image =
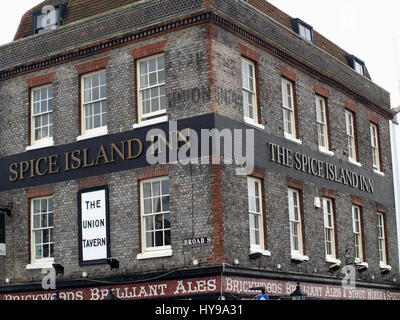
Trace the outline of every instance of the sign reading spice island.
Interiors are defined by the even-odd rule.
[[[105,263],[110,256],[108,206],[108,187],[97,187],[79,191],[78,196],[78,214],[79,236],[79,255],[80,265],[97,264]]]
[[[299,171],[331,181],[352,187],[359,190],[373,194],[374,192],[373,180],[369,178],[350,170],[338,167],[337,165],[311,157],[299,152],[295,152],[291,149],[270,142],[268,143],[270,150],[271,157],[270,160],[275,163],[291,168],[293,168]]]

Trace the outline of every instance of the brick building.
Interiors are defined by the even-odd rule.
[[[0,299],[52,299],[58,290],[61,299],[104,299],[110,289],[121,299],[180,298],[250,299],[260,292],[250,289],[261,286],[273,298],[289,297],[298,282],[310,299],[395,299],[400,295],[396,220],[395,216],[389,122],[393,117],[388,92],[373,83],[363,61],[338,47],[300,19],[290,17],[264,0],[156,0],[130,1],[46,0],[25,14],[13,42],[0,47],[0,201],[4,223],[0,261]],[[184,136],[186,127],[197,133],[217,129],[227,147],[241,145],[241,138],[230,143],[228,134],[237,130],[255,137],[246,141],[245,150],[254,143],[252,170],[246,175],[238,174],[238,167],[229,157],[229,148],[214,149],[198,162],[186,163],[173,158],[173,152],[195,143],[194,134]],[[42,289],[42,280],[53,267],[64,271],[56,275],[56,288]],[[152,164],[148,159],[163,155],[162,143],[169,161]],[[205,146],[207,151],[218,142],[209,138]],[[166,139],[151,132],[167,132]]]

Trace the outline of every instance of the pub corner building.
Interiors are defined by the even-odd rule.
[[[125,0],[111,1],[45,0],[23,16],[13,42],[0,47],[0,300],[103,300],[111,294],[120,299],[253,299],[264,291],[272,299],[289,299],[298,286],[308,299],[374,299],[391,300],[400,298],[400,280],[390,134],[390,125],[395,114],[390,105],[389,93],[373,83],[363,60],[343,50],[324,37],[305,21],[289,16],[264,0]]]

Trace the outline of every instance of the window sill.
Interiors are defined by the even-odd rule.
[[[53,269],[53,265],[54,261],[48,261],[44,262],[37,262],[30,264],[26,265],[26,269],[29,270],[46,269]]]
[[[137,254],[137,260],[151,259],[156,258],[167,257],[172,256],[172,249],[165,249],[167,250],[153,251]]]
[[[285,139],[286,139],[297,144],[302,145],[302,141],[299,139],[294,138],[288,134],[286,132],[284,135]]]
[[[341,260],[331,257],[326,257],[326,262],[331,263],[335,265],[336,265],[340,266],[341,264]]]
[[[309,261],[309,257],[305,255],[303,255],[299,253],[293,253],[292,251],[291,256],[291,260],[302,261]]]
[[[390,271],[391,271],[392,267],[389,265],[384,264],[380,262],[379,266],[381,270],[381,272]]]
[[[47,148],[55,145],[53,139],[48,139],[48,140],[41,142],[39,142],[33,145],[26,147],[26,151],[36,150],[38,149]]]
[[[259,249],[251,248],[250,250],[250,254],[259,253],[260,253],[264,256],[271,256],[271,252],[269,250]]]
[[[79,141],[87,140],[90,139],[106,135],[108,134],[108,128],[91,133],[87,133],[83,135],[78,136],[76,140]]]
[[[382,172],[378,170],[374,169],[374,171],[373,169],[374,173],[379,175],[383,177],[386,175]]]
[[[360,260],[355,260],[355,264],[358,268],[359,266],[359,269],[367,269],[369,266],[367,262],[364,262]]]
[[[320,146],[319,147],[319,152],[320,152],[329,156],[334,156],[334,152]]]
[[[350,163],[355,165],[359,167],[362,167],[361,163],[360,163],[356,161],[351,158],[348,158],[348,160]]]
[[[139,123],[133,125],[133,129],[141,128],[143,127],[150,126],[156,124],[167,122],[168,122],[168,116],[162,116],[150,120],[146,120]]]
[[[257,123],[253,120],[249,118],[244,118],[244,122],[248,125],[253,127],[257,129],[264,130],[265,128],[266,127],[262,125],[258,123]]]

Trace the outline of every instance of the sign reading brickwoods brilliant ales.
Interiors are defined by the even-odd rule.
[[[97,187],[91,189],[81,190],[78,194],[78,214],[79,236],[79,249],[80,265],[95,264],[105,263],[110,256],[109,251],[109,230],[108,207],[108,187]]]

